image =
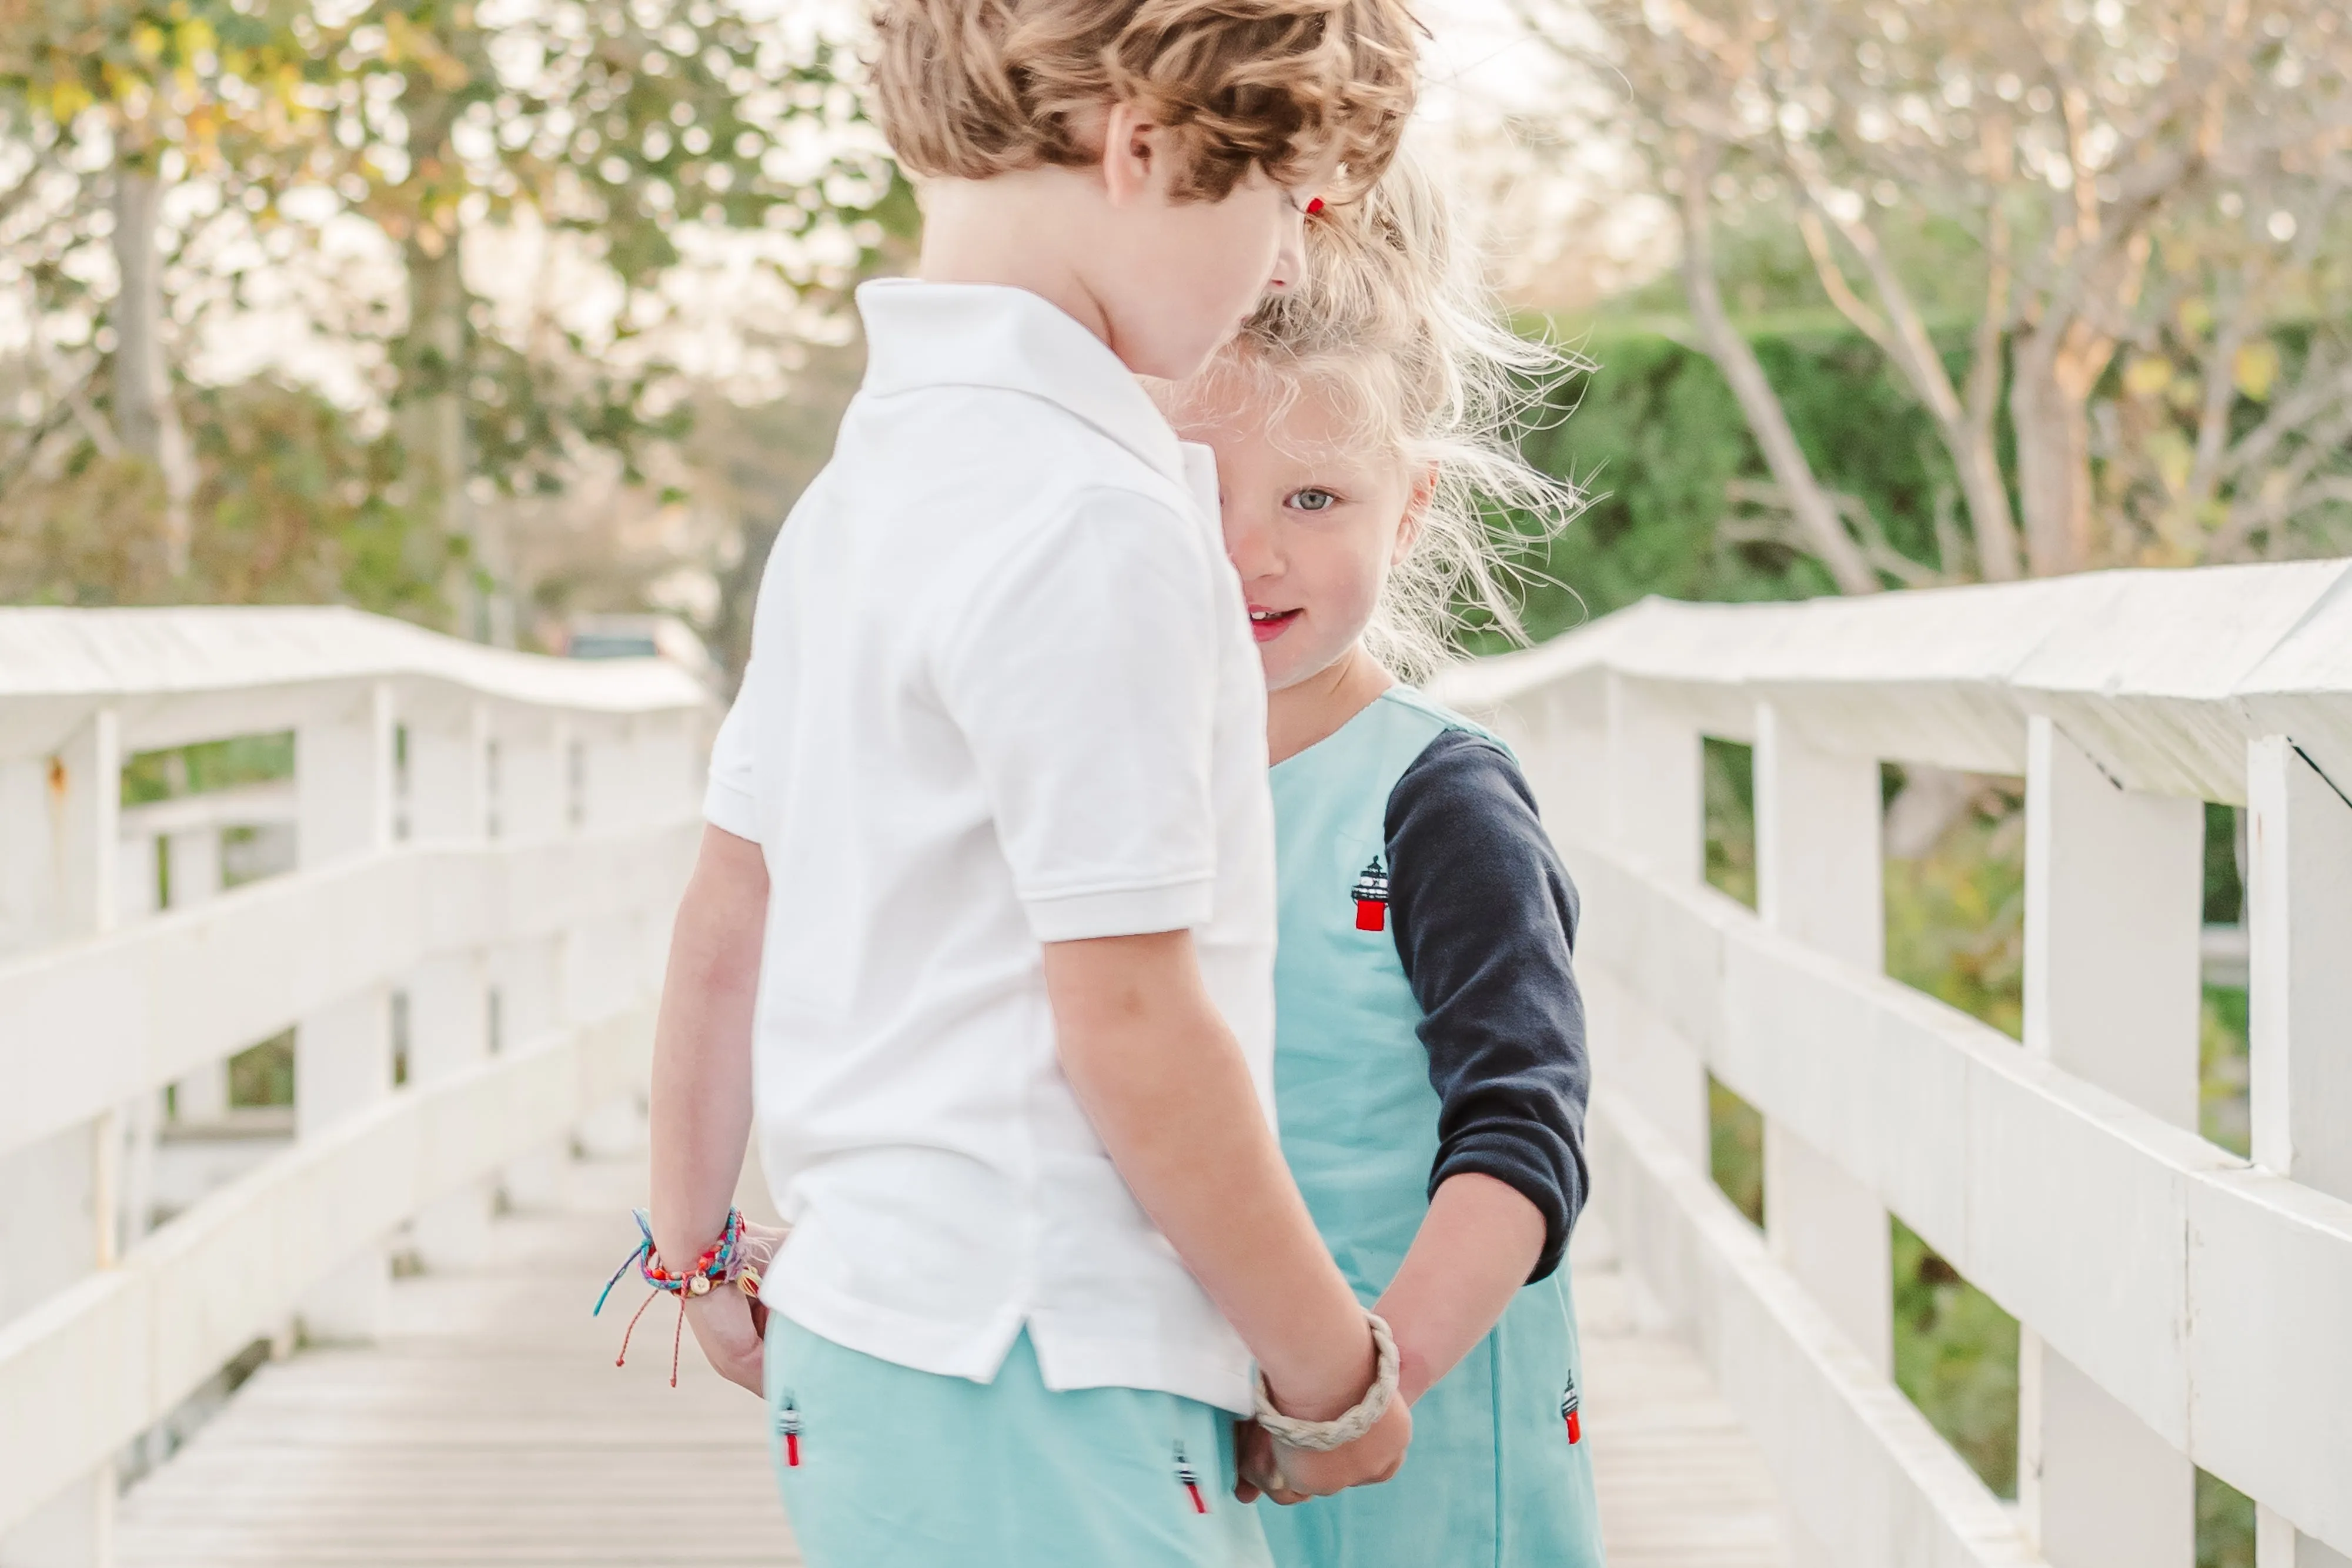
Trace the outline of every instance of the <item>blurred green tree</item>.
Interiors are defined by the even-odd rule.
[[[912,228],[912,196],[864,123],[840,46],[812,29],[756,19],[730,0],[564,3],[496,10],[460,0],[383,0],[319,42],[342,74],[333,115],[347,196],[400,246],[407,281],[405,323],[393,344],[394,406],[414,493],[462,548],[461,620],[473,635],[510,642],[513,611],[469,513],[470,494],[556,491],[580,446],[612,452],[636,478],[646,442],[680,437],[690,409],[657,334],[681,309],[669,281],[696,256],[733,246],[789,290],[840,290],[889,232]],[[483,224],[530,225],[553,249],[591,262],[617,289],[593,325],[552,308],[538,311],[520,340],[488,330],[492,313],[465,276],[467,236]]]
[[[304,525],[333,536],[270,555],[339,593],[504,642],[516,632],[487,516],[509,498],[560,492],[585,471],[646,481],[649,451],[677,450],[695,404],[724,399],[745,355],[786,364],[887,237],[912,231],[912,197],[863,120],[843,48],[804,21],[694,0],[476,8],[467,4],[381,4],[328,19],[298,0],[177,0],[128,7],[94,0],[0,0],[0,281],[26,283],[36,327],[24,356],[0,364],[0,421],[17,439],[0,452],[0,492],[16,522],[3,592],[40,597],[192,599],[292,591],[268,570],[226,568],[246,529]],[[289,307],[347,370],[332,398],[286,384],[207,387],[190,378],[205,325],[278,311],[259,332],[283,334]],[[336,455],[304,451],[296,429],[352,444]],[[255,461],[289,466],[266,477],[207,465]],[[134,517],[160,529],[161,559],[148,559]],[[405,285],[386,291],[381,256]],[[130,473],[144,458],[160,486]]]
[[[28,120],[37,154],[18,192],[38,172],[104,169],[108,200],[92,226],[110,242],[115,277],[110,319],[110,422],[86,406],[79,418],[103,458],[126,454],[152,466],[159,475],[163,559],[173,577],[187,573],[191,541],[190,507],[199,478],[164,343],[165,302],[158,238],[164,190],[173,181],[194,175],[233,185],[313,130],[301,99],[302,54],[286,0],[0,0],[0,89]],[[53,285],[77,281],[61,270],[47,280]]]
[[[2150,0],[2136,5],[1897,6],[1843,0],[1792,7],[1723,0],[1663,5],[1517,0],[1538,33],[1584,73],[1612,130],[1630,126],[1633,181],[1676,218],[1688,338],[1719,366],[1768,470],[1725,510],[1729,528],[1811,554],[1843,592],[1925,580],[2046,575],[2103,565],[2274,557],[2327,549],[2352,533],[2352,365],[2345,197],[2352,189],[2352,110],[2340,89],[2352,65],[2339,0]],[[1801,241],[1822,298],[1877,350],[1944,445],[1957,496],[1948,549],[1930,559],[1882,549],[1883,527],[1856,496],[1835,489],[1796,436],[1785,396],[1734,319],[1726,237],[1740,224],[1786,229]],[[1972,292],[1966,354],[1938,337],[1934,307],[1958,288]],[[1951,241],[1942,260],[1904,255],[1906,238],[1934,230]]]

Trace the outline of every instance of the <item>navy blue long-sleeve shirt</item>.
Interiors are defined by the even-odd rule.
[[[1438,737],[1400,777],[1390,795],[1383,825],[1390,869],[1389,914],[1402,966],[1424,1018],[1418,1033],[1428,1052],[1431,1082],[1441,1101],[1440,1144],[1428,1190],[1454,1175],[1475,1171],[1503,1181],[1528,1198],[1545,1217],[1546,1239],[1530,1281],[1556,1270],[1589,1187],[1582,1132],[1591,1081],[1583,1007],[1571,963],[1579,905],[1576,892],[1541,826],[1528,784],[1507,751],[1475,733],[1453,729]]]

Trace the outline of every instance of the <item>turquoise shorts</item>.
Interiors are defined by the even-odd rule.
[[[1015,1342],[992,1384],[924,1373],[845,1348],[774,1315],[769,1319],[766,1363],[771,1444],[787,1512],[808,1568],[1272,1568],[1256,1511],[1234,1500],[1233,1417],[1226,1412],[1168,1393],[1121,1388],[1048,1391],[1026,1333]]]

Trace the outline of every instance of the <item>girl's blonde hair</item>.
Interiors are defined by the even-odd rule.
[[[1345,422],[1345,441],[1393,454],[1413,474],[1431,474],[1432,489],[1416,510],[1414,544],[1392,570],[1365,641],[1369,652],[1404,679],[1421,679],[1453,658],[1465,620],[1485,619],[1511,640],[1526,642],[1511,582],[1513,549],[1558,532],[1586,503],[1575,485],[1538,471],[1519,454],[1519,438],[1554,385],[1590,361],[1512,329],[1433,178],[1411,152],[1401,152],[1363,198],[1309,218],[1305,283],[1269,298],[1234,341],[1194,380],[1171,393],[1177,413],[1249,402],[1265,409],[1269,424],[1307,392],[1326,398]]]

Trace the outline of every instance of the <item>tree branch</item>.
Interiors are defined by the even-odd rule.
[[[1784,409],[1750,347],[1727,318],[1715,272],[1707,186],[1720,152],[1716,145],[1685,132],[1682,152],[1683,274],[1692,313],[1708,352],[1730,385],[1774,476],[1788,496],[1790,507],[1809,539],[1809,552],[1821,560],[1843,593],[1856,594],[1877,591],[1881,584],[1843,527],[1794,436]]]

